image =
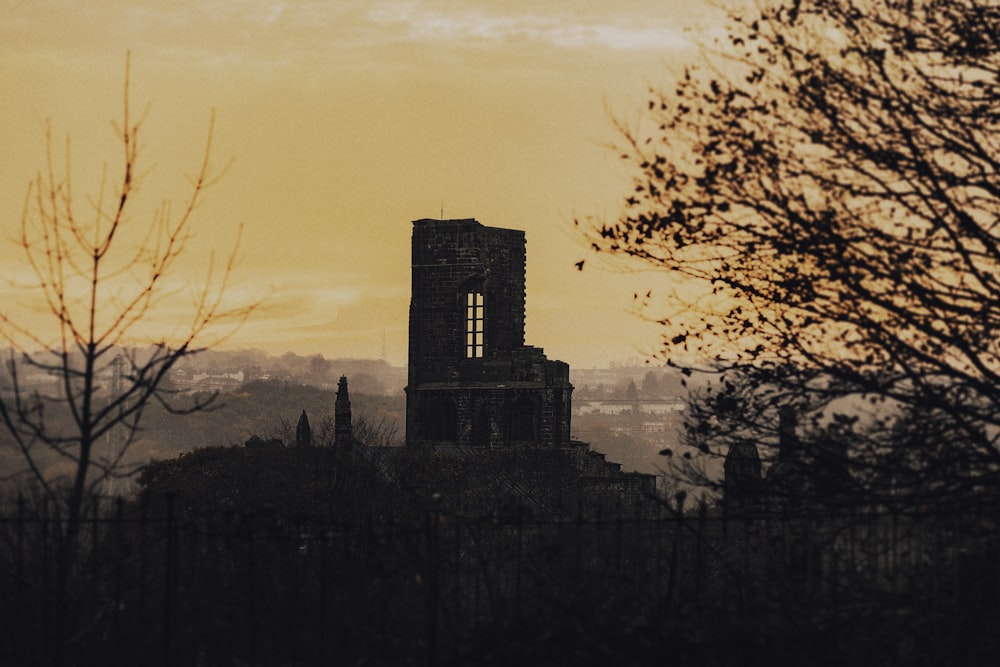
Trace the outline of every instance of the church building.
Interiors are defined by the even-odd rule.
[[[412,281],[409,320],[408,378],[406,416],[406,439],[407,445],[499,448],[514,445],[565,446],[570,442],[571,388],[567,363],[547,359],[541,349],[525,345],[525,236],[524,231],[487,227],[472,219],[443,220],[423,219],[412,222]]]

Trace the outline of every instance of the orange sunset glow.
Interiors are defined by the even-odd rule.
[[[721,31],[722,14],[706,0],[635,0],[623,2],[479,3],[462,0],[369,2],[256,0],[96,2],[6,0],[0,7],[0,212],[6,234],[0,247],[5,305],[18,301],[26,271],[15,239],[29,180],[45,164],[45,122],[50,119],[56,151],[71,137],[74,190],[78,200],[99,190],[102,165],[114,178],[122,161],[112,122],[120,118],[126,53],[131,52],[131,99],[135,110],[149,109],[142,131],[137,219],[166,199],[183,200],[185,177],[198,167],[213,108],[216,120],[212,154],[217,171],[232,161],[197,212],[196,236],[185,259],[185,273],[198,280],[212,250],[225,257],[243,224],[240,264],[230,294],[234,301],[263,299],[263,305],[225,346],[338,357],[379,357],[405,364],[411,221],[420,218],[476,218],[485,225],[523,229],[527,235],[527,341],[580,368],[643,356],[657,349],[658,329],[629,311],[633,292],[654,286],[655,275],[603,268],[573,228],[574,217],[616,215],[631,183],[610,145],[617,139],[611,116],[629,121],[642,109],[649,86],[662,84],[685,63],[694,61]]]

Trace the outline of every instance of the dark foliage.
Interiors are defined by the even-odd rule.
[[[140,500],[88,508],[85,538],[70,581],[68,619],[74,631],[72,650],[57,664],[308,665],[509,665],[701,664],[706,665],[985,664],[999,647],[993,630],[1000,617],[996,533],[983,522],[992,512],[814,516],[800,519],[764,514],[728,522],[701,507],[690,513],[662,504],[643,516],[531,516],[524,510],[471,516],[448,507],[437,494],[384,482],[387,462],[336,450],[291,448],[280,450],[219,449],[191,455],[150,470]],[[54,506],[25,497],[6,508],[0,528],[0,664],[50,665],[46,651],[52,612],[48,593],[53,525],[60,520]],[[429,484],[434,476],[426,469],[416,475]]]
[[[733,18],[729,39],[712,65],[686,69],[673,87],[652,93],[644,126],[624,132],[627,145],[623,156],[635,170],[635,187],[619,220],[589,226],[596,250],[635,258],[690,281],[683,313],[670,314],[663,353],[676,364],[729,371],[706,403],[726,418],[740,406],[743,427],[756,425],[760,440],[775,430],[777,410],[789,404],[826,429],[837,400],[881,400],[883,415],[899,422],[864,433],[857,446],[882,465],[903,442],[891,438],[933,418],[926,470],[935,467],[934,452],[957,446],[966,491],[996,484],[1000,423],[1000,186],[1000,8],[982,0],[799,0],[766,4],[758,14]],[[742,402],[725,384],[762,388],[768,401]],[[886,472],[870,469],[869,479]]]
[[[0,314],[0,336],[10,348],[4,351],[6,378],[0,391],[0,424],[21,457],[33,485],[42,492],[58,519],[50,525],[57,533],[54,593],[47,597],[56,630],[49,636],[53,663],[71,649],[69,587],[81,542],[86,502],[102,487],[112,487],[131,473],[128,457],[147,408],[154,405],[188,414],[209,408],[211,395],[179,409],[166,401],[170,373],[181,359],[222,340],[248,318],[258,304],[231,306],[226,295],[238,258],[238,243],[219,267],[209,258],[199,285],[193,287],[180,317],[164,336],[150,337],[144,326],[172,308],[177,279],[185,279],[178,259],[190,253],[196,212],[207,188],[217,179],[210,165],[213,119],[198,168],[190,175],[186,201],[174,209],[165,200],[147,217],[134,214],[144,170],[139,158],[140,132],[145,116],[130,114],[129,60],[126,56],[122,116],[113,126],[122,150],[118,176],[105,173],[96,192],[75,200],[68,142],[64,166],[57,168],[50,129],[46,134],[44,167],[29,182],[17,236],[31,302],[28,312],[20,302],[9,303]],[[55,460],[62,474],[52,475],[46,467]],[[54,424],[53,412],[64,418],[64,424]],[[125,347],[147,340],[145,348]],[[29,311],[40,308],[41,320]]]

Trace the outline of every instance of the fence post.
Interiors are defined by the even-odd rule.
[[[452,530],[452,550],[453,570],[454,609],[453,614],[456,619],[466,619],[465,610],[468,606],[465,601],[467,582],[463,586],[463,565],[462,552],[463,524],[458,516],[453,516],[451,524]]]
[[[677,592],[678,572],[680,561],[680,542],[683,536],[684,510],[684,502],[687,494],[682,491],[677,493],[676,497],[677,501],[677,509],[672,521],[670,568],[668,579],[666,599],[671,604]]]
[[[164,625],[163,648],[163,659],[165,667],[169,667],[172,663],[171,649],[173,628],[172,627],[173,618],[172,617],[176,574],[175,570],[177,557],[176,551],[174,506],[175,496],[169,492],[165,497],[167,505],[166,514],[166,558],[164,576],[164,598],[163,603]]]
[[[25,528],[24,507],[25,503],[24,496],[19,491],[17,502],[16,560],[15,566],[17,586],[17,603],[27,610],[32,608],[26,605],[28,586],[25,580],[24,563],[24,536]],[[18,648],[17,652],[22,663],[26,663],[30,649],[28,642],[15,642]],[[43,566],[48,569],[47,563]]]
[[[249,646],[249,659],[252,664],[256,662],[257,654],[257,623],[255,599],[255,534],[253,522],[256,516],[251,512],[245,514],[247,549],[247,586],[248,604]]]
[[[748,588],[751,577],[760,575],[759,568],[759,562],[755,564],[751,562],[751,541],[753,537],[753,515],[747,511],[740,519],[742,527],[741,533],[742,545],[742,569],[738,593],[739,597],[739,610],[741,619],[746,618],[749,592]],[[754,568],[758,571],[753,572]]]
[[[663,593],[663,560],[662,556],[663,542],[663,521],[662,504],[658,502],[656,505],[656,511],[654,528],[655,532],[655,543],[654,570],[656,574],[656,583],[655,600],[661,600]]]
[[[122,664],[121,654],[121,622],[122,600],[122,581],[123,539],[122,535],[123,525],[123,515],[124,501],[122,497],[118,496],[116,502],[114,529],[115,536],[114,541],[114,551],[115,557],[113,587],[113,601],[114,605],[112,627],[112,654],[114,658],[114,664]]]
[[[16,562],[16,572],[17,580],[23,584],[23,561],[24,525],[24,508],[25,502],[23,494],[19,491],[17,501]]]
[[[615,525],[615,541],[614,564],[615,576],[620,578],[622,567],[622,553],[623,525],[622,508],[620,500],[617,506]]]
[[[94,605],[99,607],[99,601],[100,597],[98,593],[99,585],[98,557],[99,534],[99,519],[101,510],[100,503],[100,497],[96,495],[92,498],[91,535],[91,542],[89,546],[89,557],[91,562],[90,573],[90,582],[87,606]],[[98,608],[84,610],[88,614],[97,614],[101,612]]]
[[[700,605],[704,598],[704,590],[706,582],[708,565],[707,561],[709,554],[704,545],[707,538],[707,507],[703,498],[699,506],[697,523],[695,547],[695,558],[696,562],[695,581],[696,590],[695,597]]]
[[[517,543],[515,569],[515,589],[514,593],[515,605],[515,619],[516,627],[520,630],[522,617],[521,612],[521,589],[523,562],[523,527],[524,518],[522,505],[518,504],[516,515],[516,525]]]
[[[147,610],[146,588],[147,572],[147,547],[146,532],[148,517],[149,496],[144,495],[140,507],[140,518],[138,527],[139,531],[139,544],[138,551],[140,560],[139,567],[139,605],[144,614]]]
[[[437,515],[436,510],[429,510],[425,516],[425,538],[427,554],[426,559],[426,577],[427,631],[427,666],[432,667],[436,664],[437,636],[437,612],[439,592],[437,582]]]

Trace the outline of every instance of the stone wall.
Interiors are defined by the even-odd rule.
[[[525,237],[523,231],[485,227],[474,220],[418,220],[413,223],[411,293],[409,324],[409,383],[452,381],[465,357],[466,294],[477,291],[484,295],[486,307],[486,357],[501,357],[524,346],[525,272]]]

